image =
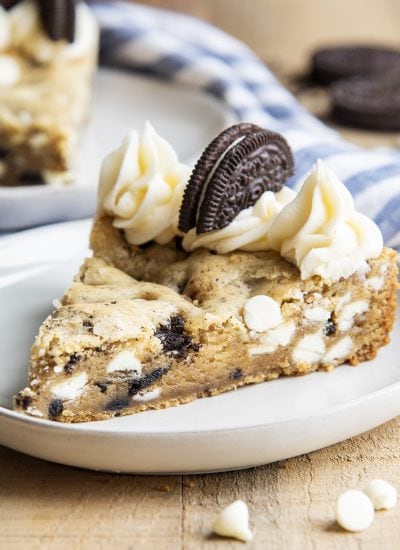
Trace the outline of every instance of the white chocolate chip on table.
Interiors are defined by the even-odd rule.
[[[252,541],[253,535],[249,527],[249,514],[247,504],[241,500],[236,500],[221,511],[213,526],[213,531],[217,534],[226,537],[236,538],[244,542]]]
[[[397,502],[397,492],[394,486],[383,480],[379,479],[374,479],[367,484],[363,489],[363,491],[369,498],[374,506],[375,510],[388,510],[394,508]]]
[[[374,519],[374,508],[372,503],[366,494],[358,490],[347,490],[338,497],[336,504],[336,519],[339,525],[348,531],[357,532],[363,531],[370,526]]]

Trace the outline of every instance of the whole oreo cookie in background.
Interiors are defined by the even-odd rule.
[[[332,115],[336,121],[353,127],[386,131],[400,131],[400,69],[376,78],[356,78],[339,81],[331,87]]]
[[[394,48],[362,45],[354,46],[328,47],[319,49],[313,54],[311,64],[311,78],[315,81],[326,85],[338,80],[350,77],[368,76],[380,74],[400,67],[400,50]]]
[[[226,227],[243,209],[253,205],[265,191],[279,191],[294,171],[294,162],[290,148],[284,137],[279,134],[248,123],[239,123],[227,129],[215,138],[205,150],[196,164],[184,193],[179,218],[179,229],[185,233],[195,227],[198,235]]]
[[[75,27],[76,7],[78,3],[78,0],[37,0],[39,5],[40,12],[42,23],[46,32],[51,39],[55,41],[64,39],[71,43],[74,41],[75,33]]]

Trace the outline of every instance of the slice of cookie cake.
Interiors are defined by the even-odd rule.
[[[100,419],[178,404],[285,375],[297,375],[329,369],[347,361],[353,364],[374,357],[379,348],[388,342],[395,315],[397,281],[396,252],[382,246],[382,236],[374,223],[355,211],[351,195],[324,163],[318,162],[298,194],[283,185],[294,169],[289,147],[281,136],[249,124],[239,124],[227,130],[206,148],[189,178],[189,169],[180,163],[171,147],[148,124],[142,137],[131,131],[121,146],[105,160],[101,176],[98,213],[93,226],[91,242],[95,257],[87,260],[56,311],[42,325],[32,351],[29,385],[15,397],[15,408],[29,414],[66,422]]]

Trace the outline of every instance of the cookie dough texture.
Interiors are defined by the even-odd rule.
[[[306,374],[318,370],[330,370],[347,360],[354,365],[375,356],[379,348],[388,342],[395,315],[397,282],[396,253],[386,248],[380,257],[369,262],[370,270],[366,275],[357,273],[328,286],[319,276],[302,281],[298,269],[274,252],[236,252],[220,255],[201,248],[190,255],[180,249],[179,241],[163,246],[151,243],[141,247],[129,245],[121,232],[113,227],[110,218],[104,216],[95,221],[91,242],[95,257],[87,260],[57,309],[42,325],[32,350],[29,384],[15,398],[15,407],[29,414],[65,422],[93,420],[171,406],[282,376]],[[279,305],[282,320],[277,326],[260,333],[249,329],[243,317],[244,307],[250,297],[267,295]]]

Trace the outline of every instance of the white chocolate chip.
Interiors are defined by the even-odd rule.
[[[379,291],[383,287],[384,281],[384,277],[376,276],[367,279],[366,283],[368,287],[374,289],[372,290]]]
[[[110,362],[107,366],[106,369],[108,373],[118,371],[135,371],[139,376],[142,371],[141,363],[139,359],[135,355],[132,351],[125,350],[118,353]]]
[[[343,307],[346,304],[350,302],[352,295],[351,291],[347,291],[343,296],[341,296],[337,299],[336,308],[336,312],[340,311]]]
[[[336,520],[343,528],[349,531],[356,532],[362,531],[368,528],[371,524],[374,518],[374,508],[371,501],[366,494],[358,490],[347,490],[338,497],[336,505]]]
[[[319,361],[323,356],[325,352],[325,344],[323,339],[322,330],[318,330],[317,332],[304,336],[298,343],[293,352],[293,358],[295,362],[300,363],[315,363]]]
[[[54,366],[53,369],[54,373],[59,374],[63,372],[63,367],[61,366]]]
[[[67,380],[56,385],[50,391],[57,397],[63,399],[74,399],[80,396],[87,381],[88,377],[86,373],[81,373],[71,377]]]
[[[350,329],[354,323],[355,317],[367,311],[369,306],[368,301],[364,300],[359,300],[348,304],[343,307],[337,316],[337,324],[339,331],[346,331]]]
[[[345,336],[334,344],[334,345],[330,347],[324,357],[322,362],[326,364],[332,363],[338,360],[344,359],[345,357],[349,355],[353,347],[353,343],[350,336]]]
[[[58,308],[62,307],[62,305],[61,301],[57,298],[55,298],[52,302],[53,306],[57,309],[60,309]]]
[[[249,527],[249,516],[247,504],[241,500],[237,500],[225,508],[219,515],[213,526],[213,530],[216,534],[227,537],[233,537],[245,542],[252,540],[253,535]]]
[[[304,313],[305,318],[311,321],[326,321],[330,318],[331,312],[320,306],[317,306],[306,310]]]
[[[387,510],[394,508],[397,502],[397,492],[394,486],[383,480],[376,479],[371,481],[364,487],[363,491],[368,497],[371,501],[376,511],[384,509]]]
[[[155,388],[152,390],[146,391],[142,391],[133,396],[132,399],[134,401],[141,402],[145,402],[153,400],[159,397],[161,393],[161,389],[159,388]]]
[[[280,346],[286,346],[289,344],[292,337],[296,329],[295,322],[289,321],[267,332],[262,338],[259,345],[252,347],[249,351],[250,355],[258,355],[266,353],[272,353]]]
[[[0,87],[6,87],[15,85],[20,79],[21,75],[21,70],[19,65],[17,61],[11,56],[2,54],[0,57]]]
[[[249,299],[244,306],[243,315],[245,323],[250,330],[254,330],[257,332],[263,332],[269,329],[277,327],[282,321],[282,317],[279,304],[274,300],[268,296],[264,295],[257,295]]]

